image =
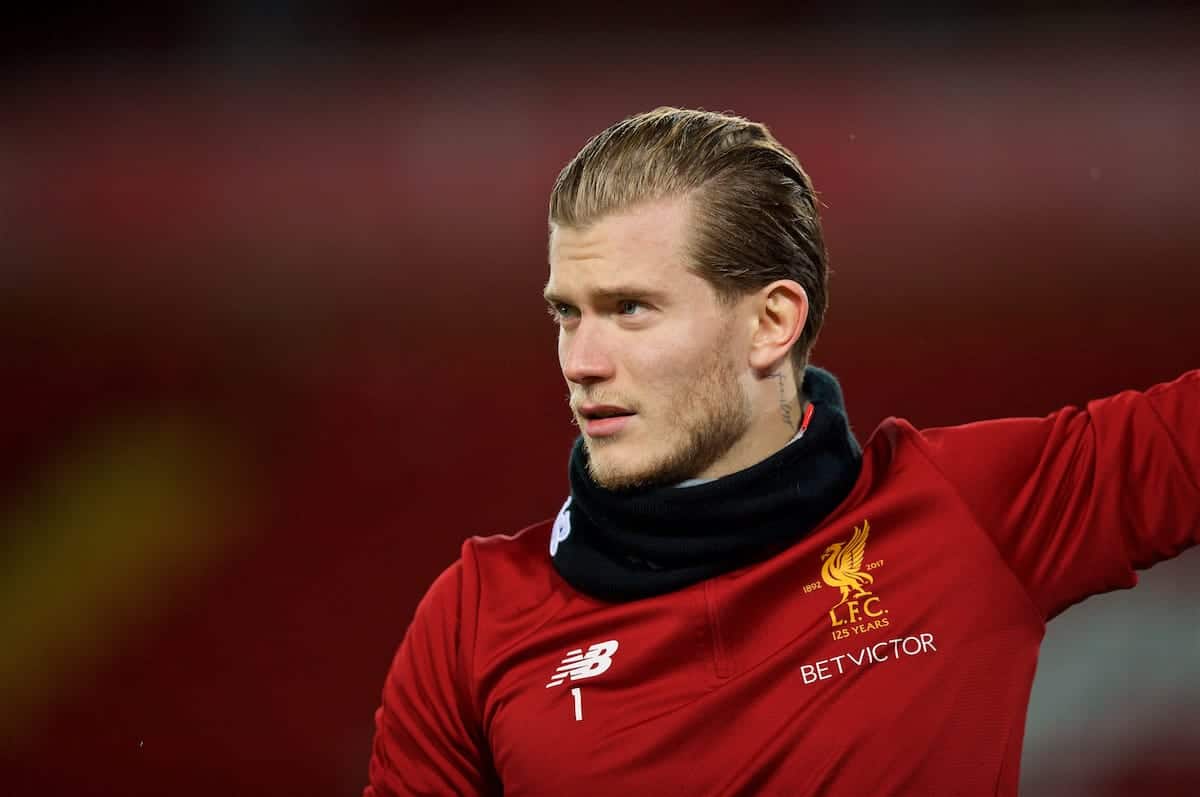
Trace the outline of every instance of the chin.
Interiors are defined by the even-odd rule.
[[[606,489],[613,490],[625,489],[639,485],[642,478],[641,469],[636,468],[607,452],[599,453],[593,449],[589,454],[589,472],[592,478],[597,484]]]
[[[589,472],[595,482],[603,488],[615,491],[651,487],[674,483],[684,480],[688,476],[679,476],[662,466],[663,459],[648,455],[637,457],[622,456],[616,451],[611,450],[610,444],[606,443],[599,446],[588,445],[589,457]]]
[[[594,481],[600,486],[611,491],[623,491],[657,486],[660,482],[653,478],[653,474],[634,470],[600,469],[592,468],[590,472]]]

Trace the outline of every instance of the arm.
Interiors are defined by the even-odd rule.
[[[376,713],[376,732],[369,767],[369,783],[362,797],[413,797],[417,795],[463,795],[469,797],[501,793],[491,767],[487,745],[475,713],[466,676],[472,622],[463,622],[463,606],[474,607],[474,601],[464,599],[464,567],[462,559],[449,568],[434,583],[423,599],[392,663],[383,689],[382,704]]]
[[[1143,392],[1129,391],[1090,403],[1083,409],[1068,407],[1043,418],[997,420],[920,432],[919,444],[961,497],[980,526],[986,530],[1047,619],[1092,594],[1136,584],[1135,570],[1146,568],[1200,542],[1200,371],[1194,371]]]

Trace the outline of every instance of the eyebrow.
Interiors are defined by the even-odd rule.
[[[620,299],[661,300],[664,294],[660,291],[643,286],[625,285],[618,285],[609,287],[588,291],[588,296],[594,301],[609,301]],[[548,304],[570,303],[566,298],[547,287],[542,294]]]

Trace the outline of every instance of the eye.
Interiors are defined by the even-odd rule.
[[[562,323],[566,320],[574,317],[576,310],[574,307],[566,303],[559,302],[547,305],[547,311],[551,318],[557,323]]]
[[[617,305],[619,315],[630,316],[637,314],[638,310],[643,309],[642,303],[634,300],[620,300]]]

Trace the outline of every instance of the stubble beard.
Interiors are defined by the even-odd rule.
[[[735,370],[722,351],[717,350],[695,382],[664,405],[663,416],[675,418],[674,428],[668,432],[672,440],[670,447],[655,458],[628,467],[607,462],[603,452],[604,447],[621,443],[602,439],[594,441],[584,436],[590,475],[597,484],[609,490],[632,490],[680,483],[706,470],[730,450],[748,431],[752,418],[750,402],[740,387]]]

